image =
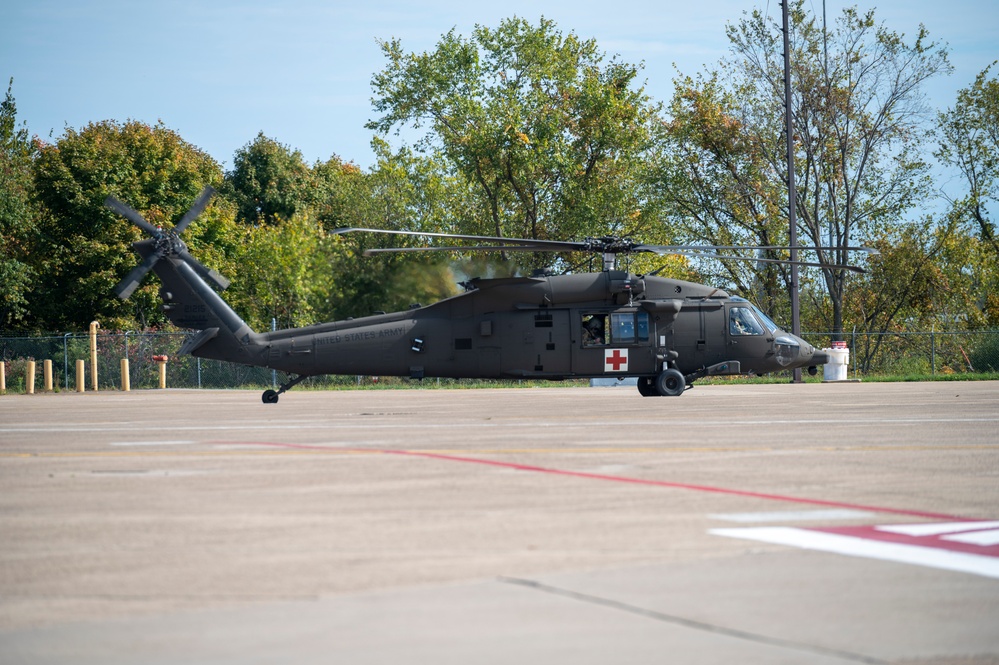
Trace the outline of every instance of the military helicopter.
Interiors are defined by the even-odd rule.
[[[150,269],[160,277],[164,312],[176,326],[199,331],[185,342],[179,353],[278,370],[290,376],[277,390],[265,390],[261,401],[276,404],[280,395],[310,376],[329,374],[424,377],[557,380],[605,377],[636,377],[641,396],[679,396],[697,380],[709,376],[765,373],[805,367],[812,375],[829,357],[803,340],[783,330],[750,302],[710,286],[648,274],[636,275],[616,268],[617,255],[641,252],[744,259],[717,254],[737,247],[666,246],[642,244],[616,237],[589,238],[583,241],[552,241],[356,228],[337,229],[336,233],[369,232],[481,243],[464,247],[446,246],[370,249],[365,254],[406,251],[508,251],[595,252],[603,257],[603,271],[591,273],[476,279],[464,283],[466,292],[426,306],[415,306],[408,310],[263,333],[252,330],[211,287],[224,290],[230,282],[194,259],[179,236],[207,205],[214,191],[207,187],[172,230],[166,231],[147,222],[137,211],[110,196],[104,203],[151,236],[132,245],[142,260],[115,289],[118,296],[127,299]],[[747,260],[788,263],[779,259],[752,258]],[[857,272],[864,270],[851,266],[833,266]]]

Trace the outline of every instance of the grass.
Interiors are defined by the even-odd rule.
[[[363,377],[359,384],[354,378],[347,380],[324,380],[320,377],[315,383],[304,382],[292,389],[296,391],[401,390],[456,390],[567,387],[577,388],[590,387],[589,379],[579,379],[559,381],[535,380],[500,380],[444,379],[428,378],[421,381],[400,377]],[[917,382],[992,381],[999,380],[999,372],[918,374],[871,374],[858,376],[851,372],[847,375],[849,380],[859,379],[865,382]],[[791,381],[790,372],[757,376],[706,377],[697,381],[695,385],[744,385],[785,384]],[[230,386],[214,386],[206,389],[231,389],[261,391],[271,388],[269,384],[248,385]],[[0,390],[0,394],[25,394],[23,377],[21,381],[8,381],[5,392]],[[822,373],[813,377],[803,372],[803,383],[823,383]],[[101,391],[118,392],[119,387],[101,385]],[[157,389],[152,386],[133,386],[133,390]],[[195,386],[172,386],[168,384],[168,388],[191,389]],[[40,386],[36,386],[36,394],[45,394]],[[63,390],[59,385],[53,392],[73,392]]]

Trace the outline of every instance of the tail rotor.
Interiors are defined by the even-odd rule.
[[[150,223],[131,207],[109,195],[105,201],[105,206],[126,218],[152,237],[133,243],[132,247],[143,259],[115,288],[116,295],[123,300],[128,298],[139,285],[141,281],[160,259],[169,256],[178,258],[188,264],[201,278],[222,290],[228,287],[229,281],[219,273],[204,266],[189,253],[186,246],[179,236],[203,211],[216,191],[209,186],[203,190],[192,206],[172,230],[166,231]]]

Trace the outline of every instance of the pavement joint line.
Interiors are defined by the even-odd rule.
[[[651,619],[700,631],[708,632],[765,645],[837,658],[843,660],[871,665],[889,665],[889,661],[851,652],[754,633],[669,614],[594,595],[557,587],[532,580],[509,577],[498,577],[497,582],[534,590]]]

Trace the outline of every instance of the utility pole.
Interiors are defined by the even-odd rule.
[[[786,136],[789,231],[791,283],[791,300],[792,334],[800,337],[800,317],[799,306],[797,252],[796,191],[794,172],[794,149],[792,107],[788,0],[781,2],[783,30],[785,115],[785,132]],[[796,367],[793,371],[792,383],[802,383],[801,369]]]

